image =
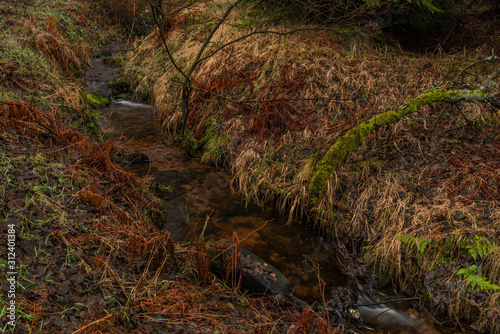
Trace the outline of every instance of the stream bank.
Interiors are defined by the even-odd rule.
[[[11,304],[13,299],[2,292],[0,328],[12,333],[77,331],[124,332],[228,332],[249,333],[320,331],[343,332],[348,326],[332,324],[346,314],[341,306],[331,305],[329,328],[321,305],[314,304],[314,310],[294,299],[263,298],[244,295],[208,275],[200,277],[206,267],[195,242],[176,243],[154,226],[165,226],[161,201],[157,201],[155,182],[143,182],[117,165],[112,143],[100,143],[96,113],[85,99],[82,74],[97,46],[120,35],[99,13],[107,13],[100,6],[113,1],[58,0],[0,2],[2,34],[0,60],[0,190],[1,235],[7,236],[13,225],[16,238],[15,266],[17,270],[15,326],[10,327],[4,306]],[[395,285],[424,297],[431,310],[439,310],[482,331],[496,332],[500,316],[495,284],[500,284],[497,274],[498,207],[488,194],[498,194],[498,128],[495,111],[488,107],[479,111],[472,105],[460,103],[460,111],[437,106],[374,134],[360,150],[351,154],[332,180],[332,196],[319,227],[335,227],[337,240],[384,267]],[[491,49],[468,50],[452,55],[417,55],[398,50],[373,48],[339,35],[302,35],[280,39],[259,39],[239,46],[229,59],[218,58],[195,74],[206,90],[224,88],[220,93],[260,100],[284,85],[300,99],[313,92],[327,98],[356,98],[363,103],[322,102],[314,106],[296,103],[292,114],[285,114],[285,123],[261,122],[260,113],[278,117],[288,109],[258,109],[251,114],[198,92],[194,113],[189,120],[196,138],[201,139],[205,124],[228,135],[213,152],[239,162],[240,170],[232,170],[245,194],[242,205],[263,195],[283,208],[300,208],[300,202],[280,202],[270,185],[284,187],[303,184],[303,173],[293,180],[294,172],[313,163],[337,137],[381,109],[397,105],[444,78],[450,70],[464,68],[475,56],[479,59],[492,55]],[[135,52],[135,61],[124,61],[128,76],[137,78],[143,92],[160,98],[154,101],[165,125],[175,129],[175,117],[169,122],[165,115],[176,116],[175,100],[157,88],[176,94],[162,51],[151,37]],[[175,29],[169,37],[176,46],[175,56],[186,54],[184,47],[198,44]],[[328,298],[349,305],[358,301],[341,287]],[[243,15],[224,28],[225,36],[250,26]],[[490,73],[491,64],[485,63],[472,76],[464,75],[467,82]],[[236,72],[247,85],[219,86]],[[304,129],[302,137],[281,136],[293,120],[293,131]],[[151,157],[139,153],[125,155],[127,162],[145,161]],[[186,22],[193,33],[205,31],[207,23]],[[125,10],[134,16],[138,9],[120,1],[118,16]],[[163,196],[174,200],[172,183],[163,186]],[[266,86],[252,78],[269,79],[278,86]],[[10,252],[6,242],[0,245],[0,255]],[[307,85],[293,91],[304,78]],[[13,288],[2,281],[3,292]],[[294,150],[283,149],[281,139]],[[4,257],[0,264],[5,269]]]
[[[421,303],[432,311],[481,331],[499,332],[500,306],[499,246],[500,150],[498,112],[492,105],[455,101],[449,104],[417,99],[437,83],[446,91],[462,86],[462,77],[469,87],[480,87],[497,71],[498,61],[485,61],[468,68],[476,59],[487,59],[499,49],[489,46],[446,54],[416,53],[386,44],[363,27],[353,32],[350,26],[293,34],[259,34],[240,41],[262,19],[257,8],[241,6],[235,8],[213,36],[212,43],[206,44],[192,36],[206,36],[207,27],[216,27],[209,17],[220,17],[220,11],[225,5],[222,0],[215,0],[199,8],[200,12],[192,17],[188,11],[176,13],[171,20],[183,23],[171,26],[164,35],[168,53],[158,30],[135,42],[123,62],[124,73],[135,96],[152,98],[165,131],[177,133],[182,129],[186,101],[189,107],[187,126],[202,160],[228,169],[238,190],[245,198],[265,209],[271,206],[282,216],[297,222],[306,222],[336,242],[346,254],[361,258],[365,264],[383,273],[386,282],[412,296],[422,296]],[[406,108],[410,101],[423,108],[400,119],[387,118],[389,125],[378,128],[375,123]],[[187,89],[179,84],[179,69],[189,74],[192,89],[187,100],[180,101]],[[488,97],[499,92],[498,76],[488,87]],[[286,28],[279,22],[271,22],[269,28],[281,31]],[[196,62],[194,56],[205,47],[203,61]],[[229,49],[220,51],[217,46],[227,44]],[[303,29],[300,23],[289,28]]]
[[[106,13],[103,1],[70,0],[63,3],[57,0],[0,2],[1,27],[0,52],[0,266],[2,273],[0,301],[0,331],[7,333],[155,333],[204,333],[225,332],[254,333],[285,332],[291,327],[298,333],[312,327],[336,331],[336,325],[329,325],[299,300],[246,296],[207,274],[208,282],[199,280],[196,243],[174,243],[170,235],[159,232],[155,225],[164,223],[161,203],[147,184],[138,181],[136,176],[123,170],[116,162],[119,158],[113,153],[113,144],[100,141],[99,125],[96,121],[97,113],[85,98],[83,78],[92,53],[105,41],[114,40],[120,33],[100,13]]]
[[[114,141],[140,159],[129,160],[126,169],[135,173],[144,180],[151,180],[162,193],[161,197],[166,203],[166,216],[163,229],[172,233],[175,239],[180,240],[190,236],[189,229],[208,240],[231,239],[234,230],[242,245],[280,270],[291,282],[294,295],[314,305],[320,314],[325,310],[321,302],[322,294],[314,266],[318,265],[320,277],[326,285],[324,292],[328,299],[328,310],[343,322],[354,321],[360,315],[349,316],[355,309],[354,305],[379,304],[373,307],[360,307],[359,311],[368,328],[372,326],[381,331],[417,333],[455,333],[454,329],[434,325],[424,309],[419,310],[408,303],[396,303],[389,306],[378,303],[381,299],[392,299],[397,297],[382,296],[373,289],[374,277],[355,260],[347,260],[334,250],[333,246],[302,225],[297,223],[287,224],[285,220],[263,212],[257,207],[245,202],[230,189],[231,178],[224,172],[201,163],[199,158],[190,158],[180,145],[171,143],[173,138],[163,134],[153,106],[126,99],[123,94],[112,98],[112,104],[103,110],[102,126],[105,139]],[[120,73],[99,59],[94,59],[94,67],[87,74],[88,92],[97,89],[113,94],[106,83],[118,78]],[[413,314],[398,311],[399,306]]]

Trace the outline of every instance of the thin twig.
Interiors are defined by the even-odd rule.
[[[75,334],[94,324],[98,323],[106,319],[111,317],[112,315],[113,314],[108,314],[102,318],[92,322],[88,324],[73,332],[72,334]]]
[[[290,30],[291,31],[282,32],[271,30],[257,30],[250,33],[241,37],[231,41],[221,46],[214,51],[210,54],[204,57],[199,59],[198,62],[201,62],[213,56],[220,51],[226,47],[232,44],[236,43],[249,37],[253,35],[260,34],[272,34],[282,36],[289,35],[301,31],[331,31],[335,28],[326,28],[312,27],[310,28],[298,28]]]
[[[260,227],[254,230],[249,232],[246,237],[238,241],[238,244],[240,244],[244,241],[251,235],[256,232],[257,232],[262,229],[272,220],[268,220]],[[229,247],[229,248],[223,251],[219,254],[213,257],[212,260],[214,260],[225,253],[227,250],[228,252],[231,247]]]
[[[204,226],[200,235],[200,240],[203,241],[204,239],[204,234],[209,221],[211,215],[212,215],[214,211],[213,209],[211,213],[207,215],[204,225]]]
[[[353,101],[357,98],[349,99],[345,99],[323,98],[319,97],[315,98],[275,98],[268,100],[248,100],[236,101],[227,96],[219,94],[215,92],[196,87],[176,80],[171,81],[183,85],[187,85],[193,90],[201,91],[228,101],[229,102],[240,105],[247,103],[269,103],[279,101],[314,101],[337,102],[339,103],[347,101]]]
[[[462,111],[459,105],[456,105],[456,108],[460,113],[466,121],[468,125],[478,130],[483,133],[484,133],[482,129],[474,124],[474,123],[469,120]]]
[[[330,315],[327,309],[327,304],[325,296],[325,288],[326,284],[324,280],[321,278],[320,271],[320,267],[318,263],[314,262],[314,261],[311,257],[306,255],[305,258],[305,264],[309,267],[314,271],[316,275],[318,280],[319,290],[322,300],[323,305],[326,315],[328,325],[330,325]],[[311,264],[308,264],[310,260]]]
[[[155,24],[157,25],[163,46],[169,57],[169,58],[176,69],[185,79],[188,83],[191,80],[179,66],[175,60],[166,42],[166,41],[163,28],[164,28],[163,24],[158,21],[158,19],[157,15],[154,15]],[[159,10],[163,17],[163,14],[160,9],[156,6],[150,1],[149,2],[150,6],[153,13],[155,13]]]
[[[474,62],[470,64],[461,70],[457,76],[457,80],[461,79],[462,76],[466,70],[481,63],[489,61],[493,61],[499,58],[494,55],[491,56],[486,58],[485,58],[476,62]],[[459,81],[463,83],[463,81],[461,80]]]
[[[414,300],[419,300],[422,298],[418,297],[409,297],[411,298],[407,298],[393,299],[379,302],[367,304],[355,304],[352,306],[357,307],[366,307],[373,306],[390,303],[393,302],[407,301]]]
[[[479,90],[483,91],[490,86],[495,79],[500,75],[500,66],[497,71],[490,76],[485,82],[484,85],[479,88]]]

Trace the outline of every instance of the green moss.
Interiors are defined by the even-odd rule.
[[[101,135],[100,128],[97,122],[91,122],[87,124],[87,126],[91,135],[94,140],[100,141],[101,139]]]
[[[113,65],[119,67],[123,65],[124,61],[125,60],[123,56],[117,56],[113,57],[106,57],[102,60],[105,62]]]
[[[415,112],[426,105],[442,101],[455,102],[463,100],[470,100],[479,101],[486,100],[487,96],[479,90],[464,91],[454,90],[447,90],[440,88],[436,88],[426,92],[404,105],[395,110],[384,112],[372,118],[366,122],[349,131],[334,144],[330,148],[322,159],[316,165],[308,190],[313,205],[316,197],[320,195],[324,188],[328,179],[333,172],[356,147],[363,142],[366,137],[373,131],[400,119],[404,116]]]
[[[189,129],[186,129],[186,132],[182,139],[182,143],[184,148],[188,153],[192,153],[198,150],[202,145],[202,141],[195,139]]]
[[[127,73],[126,74],[108,83],[108,87],[112,90],[113,94],[129,93],[133,89],[138,85],[138,81],[134,78],[134,76]]]
[[[99,90],[95,90],[91,93],[87,93],[86,96],[87,100],[91,103],[97,108],[102,108],[108,106],[110,103],[110,99],[106,94]]]

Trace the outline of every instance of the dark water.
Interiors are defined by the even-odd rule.
[[[113,99],[112,104],[103,110],[103,117],[101,123],[105,139],[114,141],[127,149],[145,154],[149,158],[149,162],[131,164],[126,168],[142,177],[154,176],[162,188],[167,206],[167,212],[164,230],[171,232],[174,237],[182,239],[193,229],[199,236],[203,230],[205,240],[225,238],[231,239],[234,230],[243,245],[278,269],[291,281],[293,292],[297,297],[309,302],[321,299],[317,274],[307,264],[305,260],[308,256],[319,264],[321,278],[326,284],[325,292],[334,287],[342,286],[358,295],[357,283],[342,273],[342,267],[349,265],[331,246],[300,223],[287,224],[282,220],[251,205],[247,206],[241,198],[231,191],[229,186],[231,179],[227,174],[215,168],[201,164],[198,158],[190,158],[179,145],[172,144],[172,139],[162,133],[160,124],[155,117],[155,108],[147,104],[137,103],[127,99]],[[389,325],[377,324],[378,331],[366,330],[371,333],[456,333],[455,329],[448,330],[434,327],[430,319],[417,314],[411,316],[407,313],[384,306],[370,308],[359,308],[365,320],[374,314],[385,313],[384,319]],[[87,73],[87,91],[98,89],[111,94],[105,83],[121,75],[119,71],[111,68],[98,59]],[[400,326],[407,323],[412,323],[412,331]]]

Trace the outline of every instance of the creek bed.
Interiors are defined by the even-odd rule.
[[[271,212],[264,212],[235,194],[230,188],[231,178],[227,173],[213,167],[201,164],[200,159],[188,157],[180,145],[172,144],[172,138],[163,133],[159,122],[155,117],[155,108],[151,105],[135,102],[129,99],[113,97],[110,106],[103,109],[101,123],[104,139],[112,141],[130,151],[135,152],[138,158],[124,168],[143,178],[152,177],[159,183],[167,209],[163,230],[172,233],[174,239],[181,240],[189,237],[190,230],[203,235],[205,240],[231,239],[235,230],[242,245],[281,271],[291,281],[293,294],[303,300],[310,303],[321,300],[317,273],[309,266],[311,258],[319,265],[321,278],[326,285],[325,292],[341,287],[366,304],[366,299],[360,291],[358,280],[345,274],[344,268],[353,265],[336,252],[334,247],[300,223],[287,224]],[[394,304],[360,308],[365,319],[376,313],[388,324],[375,324],[376,331],[368,323],[364,332],[375,333],[457,333],[456,329],[435,325],[430,318],[412,308],[410,303]],[[87,91],[100,90],[111,96],[107,83],[121,75],[120,71],[104,63],[102,59],[94,59],[93,66],[87,73]],[[404,327],[411,322],[410,329]],[[402,307],[405,311],[397,310]]]

